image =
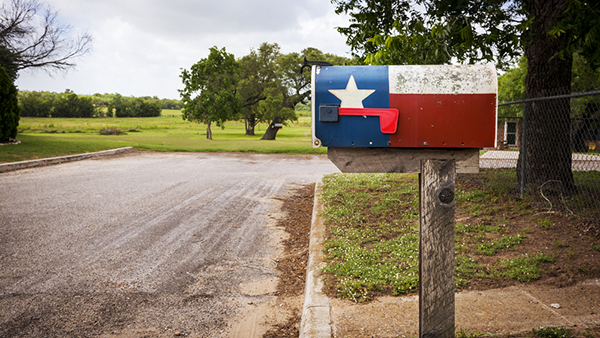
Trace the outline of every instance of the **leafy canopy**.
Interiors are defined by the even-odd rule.
[[[351,18],[351,24],[347,27],[339,27],[338,31],[347,36],[347,42],[354,54],[368,64],[434,64],[449,63],[454,60],[464,63],[472,63],[484,61],[495,62],[501,68],[505,69],[517,58],[521,56],[526,45],[536,38],[529,29],[534,18],[529,12],[525,1],[494,0],[333,0],[337,13],[347,13]],[[581,54],[595,68],[600,67],[600,4],[596,1],[567,0],[562,14],[564,18],[548,30],[549,37],[558,37],[565,33],[569,35],[568,47],[558,53],[557,57],[571,57],[576,53]]]
[[[183,102],[182,117],[186,120],[202,123],[216,122],[220,127],[226,121],[235,117],[241,113],[242,101],[236,93],[236,89],[240,76],[240,65],[235,59],[234,55],[226,52],[225,48],[219,49],[212,47],[208,57],[200,60],[188,70],[184,69],[180,76],[185,87],[183,90],[179,90]]]

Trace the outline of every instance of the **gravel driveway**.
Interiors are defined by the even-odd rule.
[[[227,333],[229,320],[254,296],[240,293],[239,283],[257,281],[273,276],[275,272],[271,259],[276,253],[279,239],[272,227],[270,215],[278,212],[278,205],[272,200],[295,186],[314,182],[324,174],[338,171],[324,156],[302,156],[188,153],[135,153],[0,174],[0,337],[129,336],[171,336],[209,337]]]

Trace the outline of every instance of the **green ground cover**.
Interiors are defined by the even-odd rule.
[[[600,255],[594,254],[600,247],[600,239],[579,234],[572,224],[584,224],[577,216],[565,217],[552,213],[546,213],[544,207],[537,207],[535,200],[518,198],[518,188],[511,170],[483,170],[478,174],[458,176],[456,182],[456,204],[455,245],[456,268],[455,279],[457,289],[485,289],[535,281],[547,277],[544,283],[560,285],[561,273],[570,273],[569,278],[584,280],[600,274]],[[418,176],[414,174],[332,174],[324,177],[321,198],[325,207],[322,215],[325,219],[328,233],[324,248],[327,265],[324,269],[327,293],[359,302],[367,301],[378,295],[399,295],[417,292],[418,283],[418,233],[419,227]],[[599,183],[595,172],[581,173],[577,175]]]
[[[226,122],[224,130],[216,126],[212,128],[214,141],[206,140],[206,125],[183,121],[179,110],[164,110],[163,116],[152,118],[21,118],[18,137],[22,144],[0,147],[0,163],[67,155],[130,146],[140,150],[167,151],[197,151],[201,152],[234,151],[263,153],[318,154],[326,152],[326,148],[312,149],[310,145],[311,132],[310,125],[310,117],[301,116],[298,122],[286,126],[277,133],[277,141],[260,141],[267,125],[263,124],[257,126],[256,136],[245,136],[243,121]],[[114,128],[127,133],[124,135],[101,135],[99,131],[106,128]]]

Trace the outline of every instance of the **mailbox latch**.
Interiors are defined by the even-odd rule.
[[[319,121],[322,122],[338,122],[339,116],[339,106],[337,105],[320,105],[319,110]]]

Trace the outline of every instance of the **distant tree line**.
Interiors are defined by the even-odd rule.
[[[104,117],[153,117],[160,116],[162,109],[181,109],[182,105],[181,101],[170,99],[160,99],[157,97],[124,97],[119,94],[109,94],[77,95],[68,89],[63,93],[29,91],[19,91],[19,104],[21,111],[20,116],[25,117],[76,117],[81,118]]]

